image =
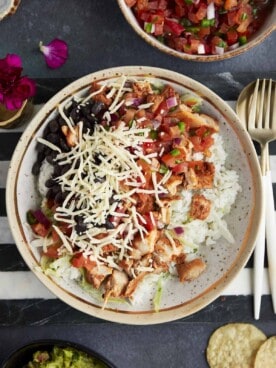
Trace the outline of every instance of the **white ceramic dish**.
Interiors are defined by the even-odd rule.
[[[222,294],[223,290],[234,278],[250,257],[255,241],[261,216],[260,173],[258,161],[252,142],[233,111],[224,101],[203,85],[183,75],[167,70],[148,67],[129,66],[108,69],[88,75],[74,82],[54,96],[38,113],[30,123],[20,140],[15,150],[8,175],[6,199],[7,209],[10,226],[19,251],[30,268],[39,279],[45,285],[58,297],[73,307],[91,315],[104,319],[123,323],[136,324],[151,324],[169,321],[184,317],[201,309]],[[192,282],[182,284],[177,281],[168,281],[162,297],[161,310],[157,313],[152,311],[152,299],[154,290],[143,296],[140,303],[133,305],[127,303],[107,305],[106,309],[101,309],[101,304],[88,295],[74,284],[59,284],[41,272],[39,265],[39,255],[30,245],[31,235],[25,225],[26,212],[31,208],[36,208],[38,199],[35,188],[35,182],[31,170],[36,155],[35,150],[36,138],[42,134],[43,129],[51,117],[56,114],[56,107],[59,103],[76,95],[82,95],[92,81],[118,77],[122,74],[127,75],[154,77],[172,84],[176,88],[181,90],[186,89],[198,93],[204,100],[204,107],[212,115],[218,119],[228,155],[227,166],[235,169],[240,177],[239,182],[242,187],[232,211],[227,217],[229,228],[236,242],[232,245],[220,239],[214,248],[203,247],[201,253],[207,264],[207,269],[199,278]]]
[[[204,62],[220,61],[237,56],[247,51],[256,46],[266,39],[276,28],[276,7],[274,3],[273,11],[268,15],[260,29],[256,33],[252,35],[249,41],[245,45],[241,46],[234,50],[228,51],[221,55],[193,55],[178,51],[167,46],[158,41],[157,39],[144,31],[139,24],[131,9],[126,5],[125,0],[117,0],[119,6],[126,20],[136,33],[152,46],[155,47],[161,51],[173,56],[175,56],[185,60]]]

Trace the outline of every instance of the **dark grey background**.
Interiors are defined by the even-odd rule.
[[[4,57],[6,53],[17,53],[22,57],[26,73],[33,77],[47,77],[51,78],[58,77],[79,77],[99,69],[123,65],[148,65],[169,68],[187,75],[203,73],[211,74],[222,72],[248,72],[261,71],[265,72],[275,70],[276,42],[276,33],[267,38],[264,42],[245,54],[225,61],[209,63],[201,63],[186,61],[162,53],[145,42],[131,28],[121,13],[116,0],[21,0],[17,13],[11,17],[4,19],[0,24],[0,57]],[[38,50],[39,40],[47,43],[57,37],[64,39],[68,43],[70,56],[66,64],[61,68],[53,71],[48,69],[44,63],[43,57]]]
[[[0,22],[0,59],[8,53],[17,53],[22,57],[25,74],[37,80],[38,90],[35,103],[45,102],[58,90],[74,79],[100,69],[123,65],[147,65],[168,68],[195,78],[209,87],[226,100],[236,100],[243,87],[248,83],[258,77],[276,77],[275,59],[276,55],[276,33],[267,38],[263,43],[245,54],[222,62],[206,63],[189,62],[164,54],[148,45],[130,28],[120,11],[115,0],[22,0],[16,14]],[[0,300],[0,362],[14,349],[27,342],[43,338],[62,338],[81,343],[103,354],[121,368],[180,368],[206,368],[205,351],[209,336],[217,327],[229,322],[250,322],[261,328],[268,336],[276,334],[276,321],[269,296],[263,297],[260,322],[254,321],[252,308],[253,300],[251,296],[232,296],[219,298],[201,311],[193,315],[174,322],[153,326],[130,326],[111,323],[89,316],[75,310],[58,300]],[[39,40],[47,43],[57,36],[68,43],[70,56],[65,65],[56,71],[48,69],[38,48]],[[27,267],[13,244],[1,245],[0,271],[25,271]],[[9,160],[20,134],[11,132],[0,137],[0,160]],[[1,216],[7,215],[4,206],[5,190],[0,189],[0,202]],[[272,145],[272,154],[276,153],[276,145]],[[252,262],[247,265],[252,268]]]

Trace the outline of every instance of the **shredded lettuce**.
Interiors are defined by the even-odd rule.
[[[159,312],[161,304],[162,297],[163,293],[164,285],[165,280],[169,277],[170,274],[168,272],[161,274],[161,275],[158,280],[156,285],[157,289],[154,296],[153,300],[153,304],[155,312]]]

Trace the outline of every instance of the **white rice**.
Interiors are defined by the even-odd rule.
[[[241,191],[241,187],[238,182],[238,176],[237,171],[226,169],[225,164],[227,155],[223,147],[223,139],[219,134],[214,134],[214,144],[210,150],[212,154],[208,160],[215,165],[214,187],[211,189],[200,190],[199,193],[204,195],[212,204],[209,216],[204,220],[197,220],[189,221],[189,215],[193,192],[185,190],[181,191],[182,199],[173,202],[172,207],[171,228],[180,226],[184,228],[184,233],[182,237],[186,252],[194,253],[198,249],[200,245],[204,243],[208,245],[214,244],[220,237],[224,237],[231,244],[234,240],[228,229],[227,224],[223,217],[229,213],[239,191]],[[202,159],[202,155],[197,153],[193,159],[198,160]]]

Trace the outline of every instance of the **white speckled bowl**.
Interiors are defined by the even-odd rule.
[[[261,186],[259,165],[253,144],[232,109],[219,97],[203,85],[185,76],[168,70],[146,67],[129,66],[108,69],[88,75],[74,82],[54,96],[38,113],[30,123],[20,140],[15,150],[8,175],[6,198],[8,216],[11,229],[19,251],[30,268],[43,284],[58,297],[73,307],[96,317],[117,322],[132,324],[154,324],[178,319],[189,315],[203,308],[223,293],[224,288],[230,283],[246,263],[250,256],[255,242],[261,216]],[[35,208],[38,199],[35,188],[35,181],[31,171],[35,156],[36,137],[41,135],[46,124],[56,112],[56,106],[61,102],[75,95],[83,94],[92,81],[117,77],[121,74],[140,76],[153,76],[172,84],[176,88],[181,90],[187,89],[200,95],[204,100],[204,108],[219,121],[221,133],[224,139],[226,150],[228,154],[227,167],[235,169],[239,175],[239,182],[242,187],[232,211],[227,217],[229,228],[235,239],[235,243],[231,245],[220,238],[215,247],[202,247],[201,253],[207,264],[207,269],[199,278],[192,282],[181,284],[176,280],[167,282],[162,299],[161,308],[157,314],[152,311],[152,303],[153,291],[144,294],[139,304],[110,304],[103,311],[99,302],[83,292],[74,284],[59,283],[42,273],[39,269],[39,255],[30,245],[31,235],[24,224],[27,210]]]
[[[258,31],[253,35],[251,37],[247,44],[241,46],[234,50],[228,51],[221,55],[193,55],[178,51],[167,46],[158,41],[157,39],[144,31],[139,24],[133,13],[131,9],[126,5],[125,0],[117,0],[119,6],[126,20],[136,33],[152,46],[155,47],[161,51],[173,56],[175,56],[185,60],[204,62],[220,61],[237,56],[247,51],[256,46],[266,39],[276,28],[276,5],[274,4],[273,10],[267,17],[264,23]]]

